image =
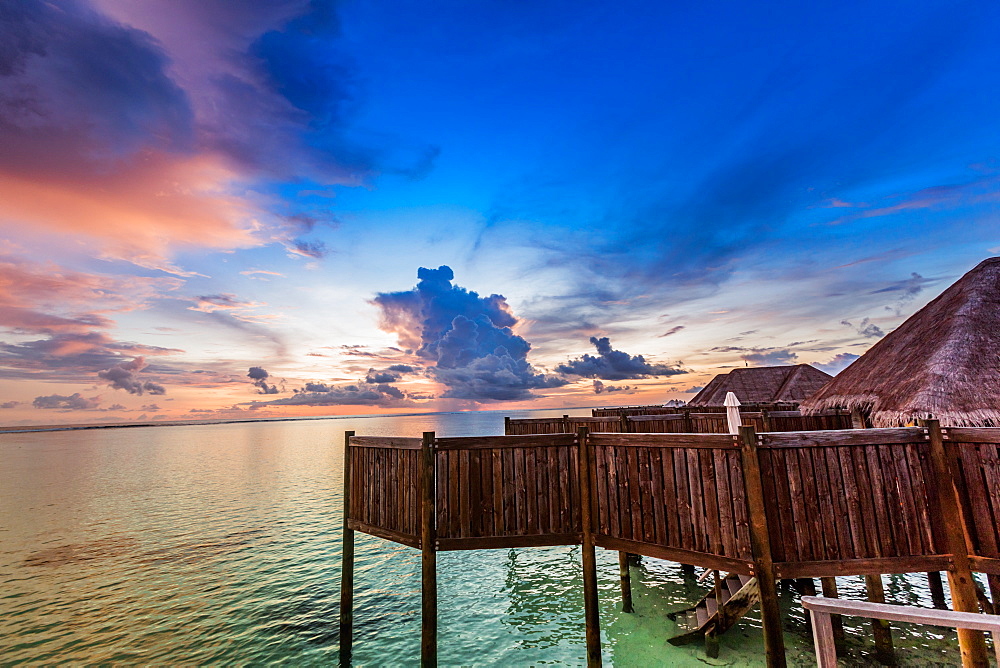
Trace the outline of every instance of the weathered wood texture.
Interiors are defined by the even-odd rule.
[[[726,406],[701,406],[688,408],[682,407],[667,407],[656,405],[650,406],[632,406],[597,408],[592,409],[592,416],[596,417],[652,415],[679,414],[685,411],[695,411],[701,413],[726,413]],[[799,405],[795,403],[770,402],[766,403],[746,403],[742,404],[744,410],[751,411],[796,411]]]
[[[591,434],[588,439],[593,451],[592,486],[596,496],[595,535],[599,544],[609,544],[602,538],[632,541],[636,543],[716,556],[749,563],[751,557],[745,489],[738,446],[733,435],[684,434]]]
[[[611,409],[602,410],[597,417],[579,417],[516,419],[505,420],[506,433],[512,435],[572,433],[580,426],[585,426],[593,433],[710,433],[727,434],[729,430],[725,413],[700,408],[696,411],[678,412],[674,409],[663,409],[663,413],[645,413],[637,416],[627,412],[620,414],[611,413]],[[847,429],[851,426],[851,415],[833,412],[812,416],[804,416],[795,411],[742,411],[742,425],[752,426],[759,432],[779,432]]]
[[[815,577],[947,569],[951,556],[941,522],[935,522],[941,492],[930,461],[927,430],[914,428],[757,433],[757,440],[772,555],[778,577]],[[713,418],[694,413],[630,418],[644,427],[642,433],[590,433],[594,534],[597,545],[657,556],[689,557],[702,566],[741,566],[752,559],[743,467],[734,437],[728,434],[652,433],[645,428],[658,422],[678,424]],[[435,512],[438,548],[444,550],[566,544],[581,542],[580,486],[577,435],[563,434],[435,439]],[[420,545],[416,439],[351,438],[349,527],[412,545]],[[944,429],[945,444],[970,542],[972,567],[987,572],[1000,572],[1000,429]],[[620,418],[570,418],[575,426],[624,424]],[[770,413],[768,420],[786,419],[786,415]]]
[[[909,428],[847,431],[825,431],[757,435],[764,486],[765,506],[768,514],[772,555],[782,577],[836,575],[855,561],[861,572],[879,568],[919,565],[926,558],[949,554],[941,525],[931,521],[939,492],[931,464],[926,429]]]
[[[421,439],[394,439],[351,436],[349,440],[349,501],[347,511],[348,524],[352,528],[395,540],[409,545],[420,546],[419,464]]]
[[[440,549],[447,550],[579,543],[581,531],[578,447],[575,435],[561,434],[541,439],[535,436],[438,439],[436,466],[437,476],[437,529]]]
[[[954,479],[973,555],[990,559],[1000,559],[1000,429],[946,428],[941,431]]]

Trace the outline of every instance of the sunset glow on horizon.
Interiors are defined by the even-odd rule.
[[[994,3],[780,3],[764,9],[742,3],[436,3],[299,0],[235,3],[218,0],[16,0],[0,16],[0,426],[644,404],[688,399],[716,374],[738,366],[809,363],[835,374],[985,257],[1000,254],[1000,73],[995,64],[1000,7]]]

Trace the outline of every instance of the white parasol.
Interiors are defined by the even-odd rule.
[[[732,391],[728,392],[724,401],[724,405],[726,408],[727,418],[730,434],[738,434],[741,423],[741,418],[739,409],[740,401]]]

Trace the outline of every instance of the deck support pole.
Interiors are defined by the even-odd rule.
[[[830,619],[835,647],[840,654],[844,651],[844,633],[842,616],[838,614],[830,614]],[[835,577],[825,577],[821,579],[821,588],[824,597],[831,598],[838,598],[839,596]]]
[[[422,668],[434,668],[437,664],[437,591],[435,505],[435,457],[434,452],[435,432],[423,432],[420,457],[421,525],[421,664]]]
[[[754,561],[754,576],[758,579],[766,658],[768,668],[785,668],[786,660],[781,619],[770,544],[770,537],[764,501],[764,494],[757,448],[757,437],[755,429],[751,426],[738,428],[748,509],[751,544]]]
[[[953,556],[947,575],[954,610],[979,613],[979,605],[968,556],[970,550],[965,536],[966,526],[954,481],[954,473],[950,469],[945,451],[939,420],[921,420],[921,426],[928,429],[931,461],[937,482],[939,505],[936,518],[945,529],[948,550]],[[986,668],[989,664],[984,634],[980,631],[959,628],[957,632],[964,667]]]
[[[872,627],[875,644],[875,658],[881,665],[892,666],[896,665],[896,661],[890,626],[888,621],[882,619],[872,618]],[[885,603],[884,584],[879,574],[864,575],[868,600],[874,603]]]
[[[694,565],[688,564],[681,564],[681,569],[682,575],[686,578],[696,578],[696,569]]]
[[[350,666],[352,658],[353,628],[353,584],[354,578],[355,542],[354,531],[347,526],[350,515],[351,459],[350,438],[355,435],[355,431],[346,431],[343,462],[343,529],[342,563],[341,572],[341,590],[339,614],[339,657],[341,666]]]
[[[622,600],[622,612],[627,613],[634,613],[630,576],[630,561],[628,553],[619,550],[619,565]]]
[[[591,492],[591,472],[590,453],[588,443],[588,429],[581,426],[578,430],[581,515],[582,525],[582,555],[587,657],[588,668],[597,668],[602,665],[597,580],[596,557],[593,536],[593,526]]]
[[[943,581],[940,571],[932,571],[927,573],[928,583],[929,589],[931,594],[932,602],[935,608],[942,609],[947,609],[947,603],[945,597]]]

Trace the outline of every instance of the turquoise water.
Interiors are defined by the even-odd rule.
[[[15,434],[0,434],[0,663],[263,664],[328,665],[337,663],[343,431],[369,435],[417,435],[426,430],[447,436],[503,433],[503,413],[472,413]],[[440,553],[439,558],[439,658],[442,665],[581,665],[585,663],[579,547]],[[764,665],[758,619],[748,618],[723,637],[720,659],[707,659],[698,646],[677,648],[665,643],[675,628],[665,615],[694,602],[702,590],[682,577],[676,564],[649,559],[632,571],[637,614],[619,613],[617,554],[598,550],[603,648],[606,665],[637,666]],[[419,551],[358,533],[354,661],[357,666],[417,665],[419,657]],[[953,633],[920,627],[894,630],[902,665],[956,665],[959,660]],[[787,654],[792,665],[816,665],[797,597],[785,591]],[[920,576],[885,578],[890,601],[932,606]],[[842,665],[873,665],[868,628],[860,621],[847,620],[852,652]],[[839,578],[843,596],[864,598],[861,578]]]

